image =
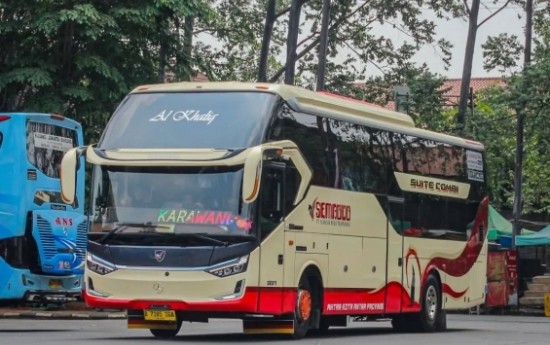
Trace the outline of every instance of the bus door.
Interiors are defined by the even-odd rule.
[[[403,296],[402,292],[403,280],[403,269],[404,265],[403,244],[404,238],[401,234],[409,227],[404,218],[404,197],[388,196],[387,209],[388,220],[387,227],[387,257],[385,311],[387,313],[394,313],[401,312],[403,305]]]
[[[285,248],[284,243],[285,216],[293,209],[293,205],[300,182],[299,174],[292,162],[266,161],[264,165],[258,204],[258,235],[262,243],[260,250],[260,269],[259,276],[260,296],[259,305],[263,312],[267,306],[275,313],[280,312],[283,303],[284,269],[283,261]]]

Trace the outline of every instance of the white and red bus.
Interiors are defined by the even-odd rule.
[[[241,318],[246,333],[290,333],[297,339],[314,330],[323,331],[332,326],[344,326],[351,317],[357,320],[391,319],[395,330],[435,332],[446,328],[446,310],[467,309],[482,303],[485,299],[488,207],[483,144],[417,128],[409,116],[357,101],[285,85],[233,83],[180,83],[140,86],[130,93],[115,111],[98,144],[69,151],[62,162],[62,194],[70,203],[75,186],[73,173],[82,154],[92,166],[85,300],[90,307],[128,309],[128,327],[149,328],[156,337],[175,337],[184,321],[206,322],[211,318]]]

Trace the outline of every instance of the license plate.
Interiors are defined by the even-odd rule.
[[[144,310],[144,319],[150,321],[176,321],[176,314],[174,310]]]
[[[60,280],[56,279],[52,279],[50,280],[49,281],[49,287],[52,288],[60,288],[62,287],[61,282]]]

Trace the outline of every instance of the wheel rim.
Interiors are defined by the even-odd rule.
[[[311,294],[309,291],[305,290],[299,290],[298,301],[297,300],[298,312],[298,318],[302,321],[308,320],[311,314],[312,306],[312,301]]]
[[[425,307],[427,312],[427,316],[430,321],[431,321],[435,320],[437,309],[438,299],[437,292],[436,288],[432,285],[429,285],[427,291],[426,290]]]

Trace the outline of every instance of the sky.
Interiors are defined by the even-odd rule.
[[[468,31],[468,23],[465,18],[448,20],[436,18],[430,10],[426,10],[425,19],[433,20],[436,24],[436,34],[435,41],[444,38],[453,43],[451,63],[449,69],[445,70],[443,61],[441,57],[441,53],[432,46],[424,46],[416,55],[414,61],[420,65],[427,62],[431,72],[440,74],[447,78],[461,78],[462,74],[464,55]],[[488,72],[483,69],[482,44],[486,41],[488,36],[496,36],[502,33],[515,34],[523,44],[524,37],[525,15],[523,9],[517,5],[509,5],[478,28],[471,77],[500,77],[501,73],[495,70]],[[381,26],[373,31],[392,40],[396,46],[410,39],[407,35],[396,30]],[[493,4],[493,0],[481,0],[478,22],[482,21],[499,8],[507,0],[497,0],[498,4]],[[373,65],[367,64],[367,76],[379,75],[383,73]],[[217,45],[210,36],[204,34],[198,38],[206,44]],[[343,50],[336,59],[344,60],[349,51]],[[286,48],[283,48],[279,57],[280,61],[284,61],[286,57]],[[306,26],[298,42],[310,33]]]
[[[415,60],[420,63],[424,62],[428,63],[432,72],[436,72],[450,78],[461,78],[462,74],[464,56],[468,31],[468,22],[464,19],[454,19],[450,21],[442,20],[436,20],[437,27],[436,32],[439,38],[444,37],[453,44],[451,65],[448,71],[444,71],[444,65],[438,53],[434,51],[433,47],[424,47],[416,56]],[[501,76],[498,71],[494,71],[488,72],[483,69],[483,61],[481,45],[485,42],[488,36],[496,36],[501,33],[516,34],[523,44],[524,36],[525,16],[522,8],[510,5],[485,23],[478,29],[472,69],[472,77],[478,77]],[[489,8],[480,7],[479,22],[488,17],[492,12],[496,11],[497,6],[492,4],[487,6]]]
[[[433,21],[436,25],[436,34],[434,38],[436,42],[441,38],[448,40],[454,46],[451,50],[452,56],[448,70],[446,70],[442,57],[441,51],[433,45],[426,45],[416,54],[413,60],[419,65],[426,63],[432,73],[437,73],[449,79],[461,78],[462,74],[468,30],[468,22],[466,18],[460,18],[449,20],[437,18],[431,10],[426,9],[422,18]],[[525,15],[522,7],[510,4],[478,28],[471,75],[472,78],[487,77],[501,77],[502,73],[497,70],[491,71],[484,71],[483,64],[482,46],[489,36],[497,36],[502,33],[507,33],[511,35],[516,35],[523,45],[524,39]],[[391,39],[396,47],[411,39],[407,34],[392,28],[391,23],[373,28],[373,33]],[[495,5],[492,0],[481,0],[481,4],[478,19],[478,24],[498,10],[507,0],[499,0]],[[383,72],[373,64],[367,63],[366,77],[381,75]],[[340,52],[337,58],[342,60],[351,52],[345,49]],[[284,61],[285,56],[284,51],[280,59]]]

